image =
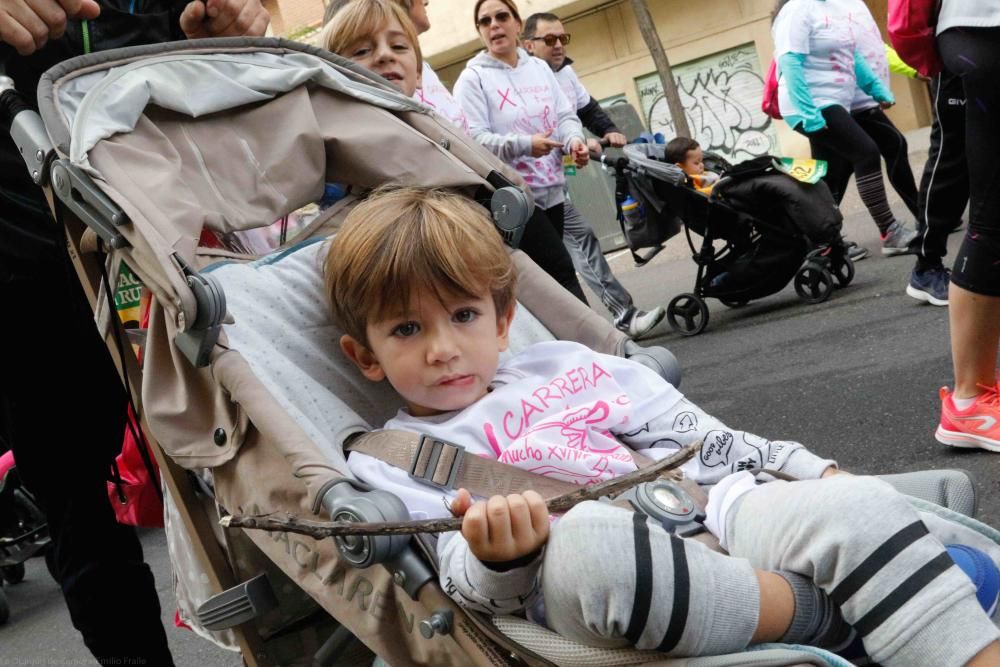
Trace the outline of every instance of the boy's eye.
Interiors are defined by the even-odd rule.
[[[419,325],[413,321],[403,323],[395,327],[392,332],[392,335],[402,337],[409,337],[415,335],[419,330]]]
[[[393,49],[397,51],[404,52],[409,51],[410,47],[408,43],[403,42],[399,43],[393,45]]]
[[[371,49],[368,47],[360,47],[353,50],[350,54],[350,58],[353,59],[362,58],[367,56],[371,53]]]
[[[473,321],[478,317],[478,313],[475,309],[469,308],[465,308],[457,311],[453,316],[455,321],[459,323],[469,323]]]

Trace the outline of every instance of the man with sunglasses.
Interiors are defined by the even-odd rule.
[[[639,338],[649,333],[664,318],[665,310],[659,306],[648,312],[640,310],[635,306],[631,295],[614,276],[601,250],[599,242],[589,224],[567,198],[565,205],[563,238],[576,270],[613,316],[615,326],[632,337]],[[578,116],[583,125],[594,134],[607,140],[610,146],[622,147],[628,141],[592,96],[586,90],[573,70],[571,59],[566,55],[565,46],[570,43],[570,34],[566,32],[558,16],[550,13],[537,13],[527,17],[521,42],[528,52],[548,63],[565,95],[576,107]],[[591,139],[590,148],[600,153],[600,146]]]

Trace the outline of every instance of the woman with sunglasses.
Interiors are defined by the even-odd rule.
[[[537,264],[582,301],[586,301],[568,253],[563,244],[564,194],[563,153],[571,155],[578,166],[584,166],[589,158],[581,125],[572,102],[564,95],[550,67],[543,61],[532,57],[518,46],[522,22],[514,0],[477,0],[474,10],[475,22],[487,50],[472,59],[455,84],[454,93],[468,120],[470,134],[481,144],[517,170],[531,189],[536,205],[535,214],[527,224],[520,246]]]

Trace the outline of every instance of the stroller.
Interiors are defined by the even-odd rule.
[[[351,484],[344,451],[378,436],[383,443],[405,445],[407,434],[370,430],[394,413],[398,400],[385,386],[368,383],[336,349],[339,333],[330,322],[319,268],[327,237],[366,190],[387,182],[451,188],[489,206],[500,232],[513,243],[532,209],[519,179],[470,139],[371,73],[318,49],[278,39],[225,39],[110,51],[70,60],[47,72],[38,91],[43,124],[28,111],[14,117],[14,134],[45,185],[53,189],[82,280],[94,300],[99,326],[119,339],[123,334],[106,285],[124,261],[153,295],[147,328],[131,339],[144,338],[143,365],[116,345],[126,379],[139,393],[136,413],[158,459],[165,487],[167,533],[182,620],[209,640],[241,651],[247,665],[358,665],[380,660],[392,665],[744,665],[846,665],[826,651],[767,644],[745,654],[673,661],[653,652],[582,647],[522,618],[481,616],[461,609],[438,585],[432,550],[422,539],[388,536],[317,540],[293,533],[221,529],[220,514],[314,516],[360,521],[405,520],[396,504]],[[601,352],[630,357],[679,383],[676,361],[665,349],[640,348],[561,288],[520,252],[512,254],[519,273],[518,311],[511,331],[511,350],[554,338],[574,340]],[[347,194],[264,255],[198,244],[205,231],[223,237],[263,226],[321,198],[327,181],[345,185]],[[964,479],[935,472],[921,495],[947,501]],[[455,467],[438,453],[426,472]],[[375,159],[389,145],[394,159]]]
[[[807,185],[781,172],[775,158],[764,156],[733,166],[720,157],[706,154],[706,168],[721,175],[709,197],[690,187],[686,174],[674,164],[665,163],[665,147],[660,144],[627,144],[624,156],[615,162],[616,196],[622,228],[639,266],[661,249],[663,242],[683,228],[698,271],[693,291],[675,296],[668,304],[667,318],[672,329],[685,337],[700,334],[708,324],[709,312],[705,299],[712,296],[733,309],[777,292],[793,280],[796,293],[809,304],[827,300],[835,287],[846,287],[854,278],[854,267],[843,246],[840,236],[842,217],[825,184]],[[645,215],[636,221],[620,213],[622,204],[629,195],[639,203]],[[701,246],[697,248],[691,233],[702,236]],[[652,247],[644,256],[636,253],[636,249]]]
[[[25,575],[25,561],[32,557],[48,553],[49,540],[48,529],[45,517],[31,493],[22,485],[18,476],[12,451],[0,454],[0,626],[9,620],[10,609],[2,584],[16,584],[22,581]]]

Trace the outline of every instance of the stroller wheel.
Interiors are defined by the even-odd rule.
[[[667,309],[667,320],[673,330],[684,336],[692,336],[701,333],[708,324],[709,316],[709,310],[704,300],[692,293],[683,293],[673,298],[669,303]]]
[[[854,262],[845,254],[840,260],[835,262],[835,264],[832,268],[833,275],[836,279],[838,286],[842,288],[847,287],[852,281],[855,275],[855,269]]]
[[[733,309],[740,308],[746,306],[750,301],[746,299],[734,299],[736,300],[729,299],[719,298],[719,301],[724,305],[728,307]]]
[[[812,262],[808,262],[797,271],[794,280],[794,288],[799,297],[808,303],[820,303],[828,299],[833,290],[833,277],[828,269],[818,264]]]
[[[0,587],[0,625],[4,624],[9,620],[10,610],[8,600],[1,584]]]
[[[25,567],[24,563],[18,563],[18,564],[7,566],[0,568],[0,573],[4,579],[10,584],[16,584],[22,581],[25,576]]]

